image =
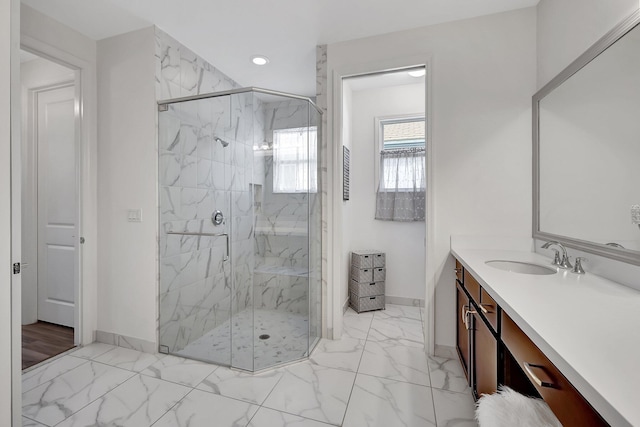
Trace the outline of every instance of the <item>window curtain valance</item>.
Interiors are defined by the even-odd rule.
[[[404,148],[406,149],[382,150],[380,154],[380,179],[376,196],[376,206],[375,219],[391,221],[425,221],[425,190],[426,186],[425,167],[426,152],[424,148]]]

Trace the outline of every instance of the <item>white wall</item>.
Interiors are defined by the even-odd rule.
[[[155,91],[154,28],[145,29],[98,41],[98,96],[99,102],[98,149],[99,183],[98,187],[99,229],[98,297],[99,305],[97,330],[127,336],[155,343],[157,330],[157,236],[158,226],[157,197],[156,96]],[[128,209],[142,209],[142,222],[127,222]]]
[[[28,267],[24,268],[22,272],[22,324],[29,324],[34,323],[38,320],[37,281],[37,232],[38,228],[37,201],[37,170],[36,145],[30,129],[34,115],[34,104],[29,102],[29,90],[75,80],[74,71],[42,58],[38,58],[21,64],[22,106],[22,224],[22,263],[29,263]]]
[[[537,7],[537,85],[539,89],[554,77],[600,38],[639,7],[639,0],[541,0]]]
[[[71,68],[80,70],[82,109],[82,162],[80,182],[82,203],[81,212],[81,231],[86,243],[81,245],[82,257],[82,315],[81,324],[82,330],[81,343],[85,344],[93,342],[96,328],[97,308],[97,190],[96,113],[96,42],[23,4],[20,9],[20,42],[22,46],[37,52],[43,52]]]
[[[0,134],[0,233],[3,237],[0,241],[0,264],[5,266],[0,274],[0,375],[3,379],[0,388],[0,425],[11,425],[12,421],[12,411],[20,408],[20,392],[19,379],[20,365],[15,356],[20,354],[19,343],[12,339],[12,329],[19,330],[19,319],[12,315],[12,275],[9,267],[14,260],[19,262],[19,254],[12,254],[11,241],[11,159],[12,121],[17,120],[12,115],[12,109],[15,114],[16,100],[11,97],[12,89],[16,95],[15,74],[19,72],[18,56],[19,2],[15,0],[0,0],[0,55],[3,59],[0,64]],[[12,396],[12,382],[18,379],[15,391]]]
[[[531,118],[530,99],[535,90],[536,9],[529,8],[516,11],[335,44],[328,45],[328,71],[330,88],[337,83],[332,80],[335,73],[364,64],[379,64],[390,58],[421,55],[432,58],[431,78],[433,90],[431,95],[435,222],[434,253],[428,255],[435,265],[436,292],[435,301],[426,301],[436,307],[436,344],[453,346],[455,342],[455,315],[453,261],[449,254],[449,239],[452,234],[531,236]],[[329,113],[329,129],[333,127],[332,113]],[[329,106],[334,105],[333,97],[329,91]]]
[[[424,114],[425,92],[425,84],[412,84],[352,91],[344,89],[343,129],[351,151],[350,186],[350,200],[343,203],[343,232],[342,237],[344,258],[342,287],[341,291],[343,302],[348,299],[349,270],[350,252],[359,249],[375,249],[386,253],[386,296],[425,300],[425,246],[426,228],[424,222],[396,222],[375,220],[375,193],[377,186],[375,179],[375,152],[380,150],[379,143],[375,138],[375,118],[395,115]],[[350,85],[346,79],[343,87]]]

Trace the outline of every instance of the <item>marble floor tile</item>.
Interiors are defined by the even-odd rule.
[[[360,315],[353,312],[353,315],[345,315],[343,318],[343,335],[356,339],[367,339],[373,317],[373,314],[367,313]]]
[[[428,358],[429,370],[431,381],[431,386],[439,389],[457,392],[470,392],[466,377],[459,361],[455,359],[451,359],[429,356]]]
[[[29,418],[50,426],[58,423],[119,385],[135,374],[132,372],[94,362],[89,362],[65,373],[23,394],[22,405],[23,415]]]
[[[379,427],[402,426],[418,426],[423,427],[436,426],[436,420],[430,388],[418,385],[358,374],[343,425],[350,427]]]
[[[328,427],[332,425],[327,424],[301,417],[262,407],[257,412],[247,427]]]
[[[37,368],[22,375],[22,391],[23,393],[49,381],[64,373],[69,371],[83,364],[88,363],[87,359],[73,357],[71,356],[65,356],[47,363]]]
[[[285,372],[283,377],[266,400],[263,406],[323,422],[336,425],[341,425],[356,374],[346,371],[322,367],[304,362],[281,369]]]
[[[374,318],[379,319],[386,319],[393,318],[408,319],[421,320],[420,307],[406,306],[397,305],[393,304],[386,304],[385,310],[379,310],[374,312]]]
[[[126,369],[131,371],[140,372],[164,357],[162,354],[156,354],[144,353],[139,351],[120,347],[117,347],[93,359],[97,362],[103,363],[123,369]]]
[[[312,354],[309,360],[314,364],[326,367],[351,371],[356,372],[360,363],[364,347],[364,340],[352,338],[344,336],[339,340],[333,340],[321,339]]]
[[[93,343],[85,346],[68,354],[71,356],[78,357],[89,359],[93,359],[111,350],[116,348],[116,346],[102,343],[98,342]]]
[[[258,406],[198,390],[193,390],[174,407],[155,423],[153,427],[227,427],[246,426],[258,409]]]
[[[145,375],[176,383],[192,387],[197,385],[218,367],[215,365],[168,355],[167,355],[144,370],[140,372]]]
[[[115,389],[100,398],[65,420],[57,426],[65,427],[106,426],[133,427],[148,427],[154,423],[186,395],[192,389],[180,385],[137,374]]]
[[[378,342],[372,341],[368,341],[365,346],[363,357],[358,372],[378,377],[401,381],[427,386],[430,386],[429,366],[426,355],[421,348],[399,345],[393,342],[385,341]]]
[[[436,389],[432,389],[433,396],[436,414],[437,427],[478,427],[474,417],[475,411],[475,403],[470,393],[457,393]]]
[[[283,374],[281,370],[273,370],[257,374],[246,373],[225,367],[219,367],[198,385],[197,389],[224,396],[245,401],[251,403],[261,405],[282,377]]]
[[[47,427],[43,424],[41,424],[33,420],[31,420],[25,417],[22,417],[22,427]]]
[[[350,307],[349,306],[345,312],[344,312],[343,316],[346,317],[353,316],[363,318],[367,318],[372,319],[374,314],[374,311],[370,311],[366,312],[358,313]]]
[[[367,340],[379,342],[386,341],[391,343],[416,347],[420,348],[424,348],[424,336],[421,321],[414,319],[393,318],[381,319],[373,318]]]

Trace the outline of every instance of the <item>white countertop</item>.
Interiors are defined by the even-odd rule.
[[[636,290],[588,273],[579,276],[563,269],[552,275],[531,275],[508,272],[485,265],[485,261],[498,259],[529,262],[550,266],[551,259],[526,250],[522,246],[516,250],[480,249],[472,245],[458,244],[452,239],[451,252],[530,338],[560,370],[611,426],[640,426],[640,305],[640,292]]]

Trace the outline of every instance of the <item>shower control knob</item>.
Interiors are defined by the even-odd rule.
[[[222,212],[218,210],[216,210],[212,215],[211,219],[213,223],[213,224],[217,226],[222,224],[224,221],[224,216]]]

